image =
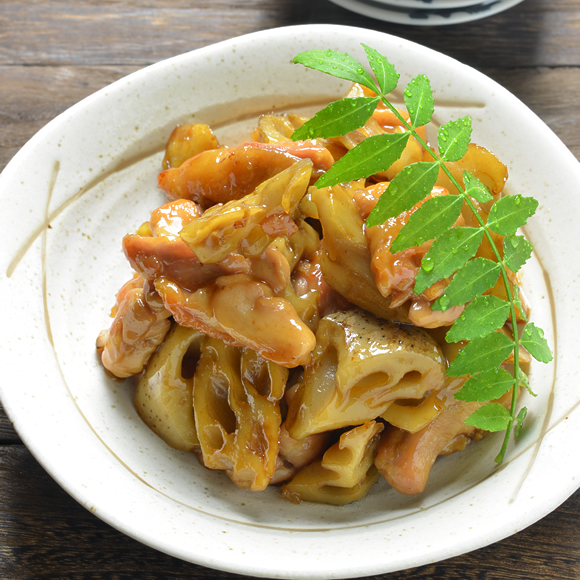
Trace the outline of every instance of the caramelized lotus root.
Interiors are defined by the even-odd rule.
[[[383,296],[377,288],[371,266],[371,257],[364,231],[364,223],[350,192],[342,184],[333,187],[317,190],[313,188],[310,190],[312,201],[316,204],[320,221],[323,229],[323,250],[321,260],[322,272],[327,283],[349,301],[379,317],[391,320],[408,321],[403,310],[390,308],[390,299]]]
[[[483,147],[470,142],[464,156],[458,162],[447,162],[445,164],[459,183],[463,186],[463,172],[468,171],[485,184],[496,198],[503,190],[508,177],[507,167],[492,153]],[[453,194],[458,191],[443,171],[444,170],[440,169],[436,185],[444,187]]]
[[[194,378],[193,394],[195,418],[204,466],[212,469],[225,470],[230,479],[239,487],[259,491],[266,488],[274,474],[279,447],[279,433],[281,422],[279,402],[283,395],[289,370],[263,359],[252,349],[231,347],[216,339],[205,337],[201,346],[201,355]]]
[[[336,505],[344,505],[358,500],[365,496],[377,480],[379,476],[374,464],[379,434],[383,429],[383,425],[370,420],[363,425],[342,434],[338,442],[330,447],[325,453],[322,459],[311,464],[302,470],[287,484],[282,487],[282,496],[295,503],[306,501]]]
[[[419,431],[431,423],[444,410],[445,405],[438,392],[432,392],[423,401],[410,400],[396,401],[392,403],[381,417],[391,425],[412,433]]]
[[[290,167],[258,186],[254,192],[240,200],[234,200],[223,205],[214,206],[181,230],[181,237],[202,263],[216,263],[233,251],[249,257],[259,256],[275,238],[282,235],[288,237],[296,233],[296,226],[292,219],[297,207],[307,190],[312,170],[312,163],[308,158],[297,162]]]
[[[376,319],[372,315],[359,310],[330,314],[321,320],[316,336],[317,344],[312,357],[312,363],[305,367],[303,380],[290,404],[286,424],[290,435],[297,440],[314,433],[361,424],[382,415],[396,399],[422,399],[426,392],[441,389],[445,379],[445,357],[435,340],[421,329],[410,326]]]
[[[198,357],[203,335],[195,330],[174,324],[163,343],[150,360],[144,373],[137,386],[135,401],[137,412],[145,423],[170,446],[182,451],[190,451],[199,449],[199,442],[196,432],[193,409],[193,377],[183,377],[184,358],[188,355],[194,358]]]
[[[162,165],[163,169],[167,169],[179,167],[187,160],[205,151],[219,148],[219,141],[209,126],[205,124],[194,124],[192,125],[177,125],[170,136],[166,146],[166,150]]]
[[[383,134],[386,132],[401,133],[405,130],[401,127],[397,127],[387,131],[380,125],[376,117],[373,114],[367,121],[364,126],[343,136],[329,139],[330,143],[339,143],[348,150],[351,150],[364,140],[370,137]],[[392,164],[387,171],[376,173],[376,178],[391,180],[404,168],[413,163],[421,161],[423,156],[423,152],[421,147],[414,137],[410,137],[399,159]]]
[[[309,118],[292,113],[286,114],[279,114],[269,113],[261,116],[258,121],[257,136],[260,142],[265,143],[274,143],[288,141],[292,141],[292,135],[296,129],[300,127]]]

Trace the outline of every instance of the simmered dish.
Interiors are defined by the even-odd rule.
[[[158,181],[168,203],[152,211],[149,221],[123,239],[123,251],[136,274],[117,293],[112,326],[97,337],[104,367],[116,377],[137,377],[136,408],[143,421],[169,445],[183,452],[194,452],[205,467],[224,471],[236,486],[257,491],[280,484],[282,496],[292,502],[309,501],[341,505],[361,499],[382,476],[401,494],[422,493],[437,456],[459,451],[486,433],[465,424],[465,419],[484,403],[466,402],[453,398],[468,377],[447,377],[445,370],[464,344],[445,342],[446,329],[462,314],[462,305],[443,311],[430,308],[450,281],[444,279],[417,295],[413,285],[431,241],[395,254],[389,249],[394,238],[424,200],[399,216],[369,229],[364,222],[393,177],[409,164],[428,158],[418,141],[410,137],[401,158],[388,171],[367,178],[318,190],[316,180],[349,150],[369,136],[402,131],[397,117],[381,104],[363,127],[342,137],[293,142],[291,136],[307,119],[294,114],[264,114],[248,141],[235,147],[221,147],[210,127],[201,124],[178,126],[170,136]],[[472,172],[498,199],[507,179],[507,168],[488,150],[471,143],[464,158],[446,165],[461,183],[463,171]],[[428,198],[448,195],[455,188],[442,171]],[[476,256],[496,259],[485,237]],[[474,216],[463,211],[455,226],[469,226]],[[488,293],[505,297],[501,280]],[[348,95],[364,95],[363,88],[355,84]],[[489,211],[490,204],[478,204],[480,216]],[[511,392],[498,401],[508,406]],[[498,248],[504,239],[496,234]]]

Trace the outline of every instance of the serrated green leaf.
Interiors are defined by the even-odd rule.
[[[499,398],[510,390],[515,382],[514,377],[506,370],[502,368],[496,368],[479,374],[478,374],[469,379],[455,395],[455,399],[462,400],[468,402],[482,402],[494,400]]]
[[[487,186],[472,174],[464,170],[463,175],[463,180],[466,194],[480,202],[483,203],[493,200],[493,198]]]
[[[467,147],[470,142],[472,130],[471,118],[466,116],[454,121],[451,121],[439,128],[438,135],[438,141],[439,151],[441,158],[447,161],[457,161],[463,157],[467,151]]]
[[[519,296],[520,290],[519,285],[514,285],[513,290],[513,296],[515,304],[521,318],[524,322],[528,321],[524,308]]]
[[[362,43],[361,43],[366,53],[369,64],[374,72],[383,95],[386,95],[396,88],[400,76],[396,71],[394,66],[389,62],[387,58],[374,49]]]
[[[506,429],[511,421],[511,413],[499,403],[488,403],[476,411],[466,419],[465,424],[490,432],[502,431]]]
[[[553,358],[551,351],[545,338],[543,330],[532,323],[528,323],[525,327],[520,340],[520,344],[537,360],[544,363],[550,362]]]
[[[531,197],[525,197],[518,194],[504,197],[500,199],[492,205],[489,215],[487,225],[491,230],[501,235],[507,236],[515,234],[518,228],[526,224],[528,218],[534,214],[538,206],[538,201]]]
[[[527,409],[526,407],[522,407],[519,412],[516,418],[516,423],[514,429],[514,433],[515,437],[519,437],[525,418],[527,415]]]
[[[513,350],[513,343],[511,339],[501,332],[494,332],[484,337],[475,339],[470,342],[459,352],[457,356],[450,364],[447,372],[448,376],[455,376],[472,375],[490,370],[497,367],[503,363]]]
[[[345,53],[330,49],[326,50],[321,50],[315,49],[297,54],[292,61],[296,64],[301,64],[307,67],[333,76],[339,78],[364,85],[379,94],[379,91],[370,75],[357,60]]]
[[[523,385],[531,396],[536,397],[537,397],[537,394],[532,390],[527,376],[522,370],[520,366],[518,364],[518,373],[517,371],[518,382],[520,386]]]
[[[391,251],[396,253],[411,247],[420,245],[426,241],[436,238],[454,225],[460,215],[463,204],[462,196],[455,195],[446,195],[431,198],[425,201],[411,216],[408,222],[402,229],[391,246]]]
[[[521,367],[518,366],[518,382],[519,384],[524,386],[528,392],[533,397],[537,397],[538,395],[534,392],[530,386],[530,381],[528,381],[528,377],[524,371],[522,371]]]
[[[463,227],[455,227],[443,233],[438,239],[434,241],[429,251],[422,260],[421,268],[416,276],[414,291],[419,294],[439,280],[449,277],[475,255],[482,240],[483,230],[479,228]]]
[[[344,135],[363,126],[372,114],[380,101],[380,97],[362,97],[358,98],[345,98],[331,103],[326,107],[318,112],[294,132],[292,136],[293,141],[317,138],[330,138]]]
[[[440,310],[444,311],[451,307],[464,304],[481,295],[487,290],[495,285],[501,273],[501,264],[485,258],[475,258],[467,262],[467,264],[457,272],[442,296],[439,297],[431,306],[432,310]]]
[[[423,126],[430,122],[434,111],[434,100],[430,83],[428,77],[424,75],[418,75],[407,84],[404,93],[404,99],[408,112],[410,116],[411,124],[414,128]]]
[[[392,179],[387,189],[381,196],[367,219],[367,228],[384,223],[387,219],[397,216],[411,208],[430,194],[438,175],[439,167],[438,162],[418,162],[407,166]]]
[[[504,262],[509,269],[516,273],[531,256],[533,251],[533,247],[531,243],[526,240],[523,236],[518,235],[505,236],[503,247],[504,255]]]
[[[318,189],[359,179],[387,169],[401,156],[409,137],[409,133],[396,133],[390,134],[386,133],[369,137],[350,150],[340,159],[333,164],[329,171],[322,175],[315,184]]]
[[[406,167],[395,177],[367,220],[367,226],[372,227],[413,208],[420,202],[391,248],[395,253],[433,239],[432,248],[422,261],[421,268],[416,277],[414,291],[419,294],[439,280],[454,276],[446,291],[432,306],[441,309],[467,303],[462,314],[447,334],[448,341],[470,341],[447,369],[450,376],[472,375],[456,398],[479,403],[506,393],[515,384],[509,372],[497,367],[512,353],[515,345],[511,338],[496,330],[503,326],[514,304],[525,317],[516,285],[510,303],[493,296],[481,296],[497,281],[498,269],[517,272],[531,255],[532,247],[517,231],[536,210],[538,203],[532,198],[513,196],[500,199],[492,205],[494,198],[488,188],[470,172],[463,172],[464,190],[460,196],[461,202],[425,200],[436,181],[439,169],[446,162],[458,161],[466,154],[471,137],[471,118],[463,117],[440,128],[437,139],[440,155],[432,162],[422,162]],[[377,80],[358,61],[346,54],[331,50],[315,50],[299,54],[294,62],[364,86],[378,94],[377,98],[355,99],[331,105],[295,133],[294,139],[340,136],[363,125],[380,98],[392,109],[384,96],[396,86],[399,77],[389,60],[374,49],[363,44],[371,68]],[[402,152],[410,134],[370,137],[355,147],[318,180],[318,188],[367,177],[389,168]],[[407,85],[404,95],[412,126],[419,127],[428,123],[433,113],[433,96],[428,78],[420,74]],[[513,424],[517,435],[527,411],[524,407],[516,417],[501,405],[489,402],[472,415],[465,423],[496,432]],[[472,206],[470,200],[491,204],[487,224],[480,228],[454,228],[461,203]],[[538,360],[547,362],[553,358],[542,330],[529,323],[518,342]],[[502,259],[493,251],[499,263],[474,257],[484,234],[490,231],[505,236]],[[528,380],[515,360],[514,364],[515,382],[532,393]],[[496,462],[502,462],[507,446],[508,433]],[[413,128],[409,133],[418,138]]]
[[[458,342],[462,340],[471,340],[483,337],[500,328],[504,325],[509,313],[510,308],[508,303],[495,296],[481,296],[474,299],[471,303],[467,305],[464,311],[447,333],[446,338],[447,342]]]

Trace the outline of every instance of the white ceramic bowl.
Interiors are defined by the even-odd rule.
[[[318,25],[283,28],[241,37],[158,63],[104,88],[55,119],[26,144],[0,176],[0,190],[6,211],[1,236],[3,279],[1,284],[4,334],[11,339],[2,345],[2,402],[24,442],[49,473],[80,503],[124,533],[171,555],[214,568],[258,576],[297,578],[340,578],[375,574],[416,566],[454,556],[504,538],[540,519],[572,494],[580,482],[580,416],[576,374],[580,263],[566,253],[575,246],[579,212],[580,164],[546,126],[517,99],[485,76],[447,57],[406,41],[369,30]],[[259,494],[236,489],[222,473],[204,470],[193,456],[170,449],[137,418],[132,402],[133,386],[106,378],[93,349],[98,332],[109,324],[108,313],[116,290],[131,274],[119,246],[123,234],[134,230],[164,198],[155,187],[164,142],[175,123],[194,120],[213,124],[226,142],[251,126],[259,113],[276,108],[310,108],[342,94],[344,83],[290,63],[296,53],[311,48],[336,48],[362,58],[361,40],[388,55],[402,74],[401,86],[418,73],[429,74],[437,98],[436,119],[440,122],[467,114],[473,115],[475,141],[495,152],[510,168],[509,190],[536,196],[541,207],[527,229],[538,255],[525,271],[525,287],[534,308],[533,319],[543,328],[557,356],[551,365],[533,365],[531,379],[538,398],[526,397],[530,412],[528,427],[499,470],[492,462],[502,438],[494,435],[460,453],[437,461],[425,494],[413,497],[399,495],[382,482],[362,502],[343,507],[285,503],[275,488]]]

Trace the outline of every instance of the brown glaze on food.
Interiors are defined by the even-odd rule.
[[[164,278],[157,279],[155,285],[162,298],[164,303],[179,324],[197,329],[205,334],[222,340],[229,345],[250,347],[266,359],[286,367],[293,367],[305,364],[310,360],[310,353],[315,345],[315,336],[299,317],[296,311],[288,301],[276,296],[268,285],[255,279],[249,275],[240,274],[220,277],[212,284],[201,289],[194,293],[188,292],[174,283]]]
[[[131,280],[123,285],[116,296],[116,304],[113,310],[114,314],[114,320],[109,330],[102,331],[99,335],[97,342],[97,347],[102,353],[102,362],[106,369],[117,377],[124,378],[141,372],[152,354],[163,341],[171,325],[169,320],[170,312],[166,309],[156,293],[141,276],[136,276]]]
[[[256,187],[301,159],[311,158],[316,169],[328,169],[333,162],[333,158],[327,150],[314,144],[286,143],[265,144],[248,143],[237,147],[213,150],[204,152],[188,160],[178,168],[169,169],[160,173],[158,179],[159,186],[170,200],[183,198],[192,200],[207,208],[215,204],[240,199],[254,191]]]
[[[462,442],[462,449],[468,441],[467,437],[474,433],[476,429],[465,424],[465,420],[484,403],[475,402],[467,403],[453,397],[454,393],[461,387],[466,379],[455,379],[438,395],[446,403],[446,408],[428,425],[414,434],[392,426],[387,428],[380,439],[375,464],[382,476],[399,492],[405,494],[418,494],[424,490],[432,467],[437,457],[445,451],[450,452],[456,439]]]

